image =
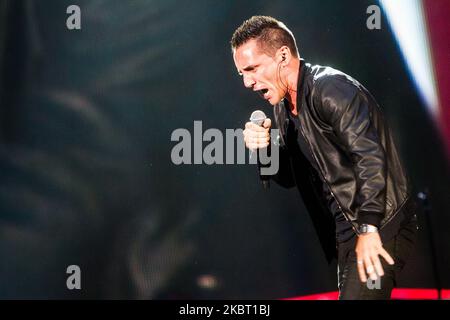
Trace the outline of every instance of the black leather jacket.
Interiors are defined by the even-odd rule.
[[[324,182],[346,218],[352,225],[356,234],[359,224],[365,223],[379,226],[382,240],[386,241],[397,233],[400,225],[413,210],[401,210],[410,198],[409,184],[391,135],[380,109],[372,95],[359,82],[347,75],[330,67],[312,66],[301,59],[297,95],[297,106],[301,129],[301,134],[308,147],[315,162],[314,167],[319,170],[312,170],[311,166],[306,169],[303,176],[294,173],[292,158],[286,145],[287,109],[284,100],[274,107],[274,119],[280,133],[277,143],[280,147],[280,171],[272,178],[284,187],[298,186],[317,230],[323,247],[329,259],[333,254],[330,249],[331,244],[336,247],[331,219],[332,215],[322,204],[313,204],[310,200],[323,202],[318,192],[311,193],[311,190],[319,190]]]

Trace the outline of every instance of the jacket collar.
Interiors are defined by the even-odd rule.
[[[305,84],[305,76],[307,71],[307,67],[305,65],[305,61],[304,59],[300,59],[300,63],[298,79],[297,86],[297,109],[299,114],[300,112],[300,108],[302,104],[302,100],[304,95],[304,91],[306,87]]]
[[[297,102],[297,108],[300,113],[300,108],[304,94],[304,90],[306,89],[305,82],[305,76],[308,71],[307,69],[306,63],[304,59],[300,59],[298,78],[297,85],[297,98],[296,96]],[[287,107],[287,103],[288,103],[286,98],[284,98],[280,101],[279,105],[280,109],[283,109]]]
[[[286,105],[287,101],[284,97],[274,108],[274,118],[280,131],[280,138],[282,143],[285,144],[284,135],[286,134],[287,128],[289,121],[287,112],[289,111]],[[307,87],[305,85],[305,76],[308,71],[308,68],[305,63],[304,59],[300,59],[299,71],[297,85],[297,106],[299,114],[300,112],[300,108],[302,104],[302,100],[304,95],[304,91]]]

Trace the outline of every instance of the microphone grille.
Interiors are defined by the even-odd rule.
[[[251,114],[250,119],[251,122],[260,126],[261,126],[266,118],[267,118],[264,112],[259,110],[256,110]]]

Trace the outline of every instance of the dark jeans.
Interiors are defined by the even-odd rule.
[[[338,278],[339,300],[385,300],[390,299],[392,290],[396,285],[396,281],[400,272],[403,268],[407,259],[415,246],[417,235],[417,217],[414,215],[408,223],[400,229],[398,234],[394,238],[383,244],[384,249],[389,253],[394,260],[395,264],[391,266],[380,256],[379,256],[384,272],[384,274],[379,281],[373,281],[369,279],[367,283],[361,282],[357,268],[357,263],[355,249],[357,237],[356,235],[349,240],[338,245]]]

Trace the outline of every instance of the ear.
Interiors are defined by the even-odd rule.
[[[290,50],[287,46],[282,46],[277,52],[277,59],[279,63],[281,63],[282,66],[284,66],[288,65],[292,57]]]

